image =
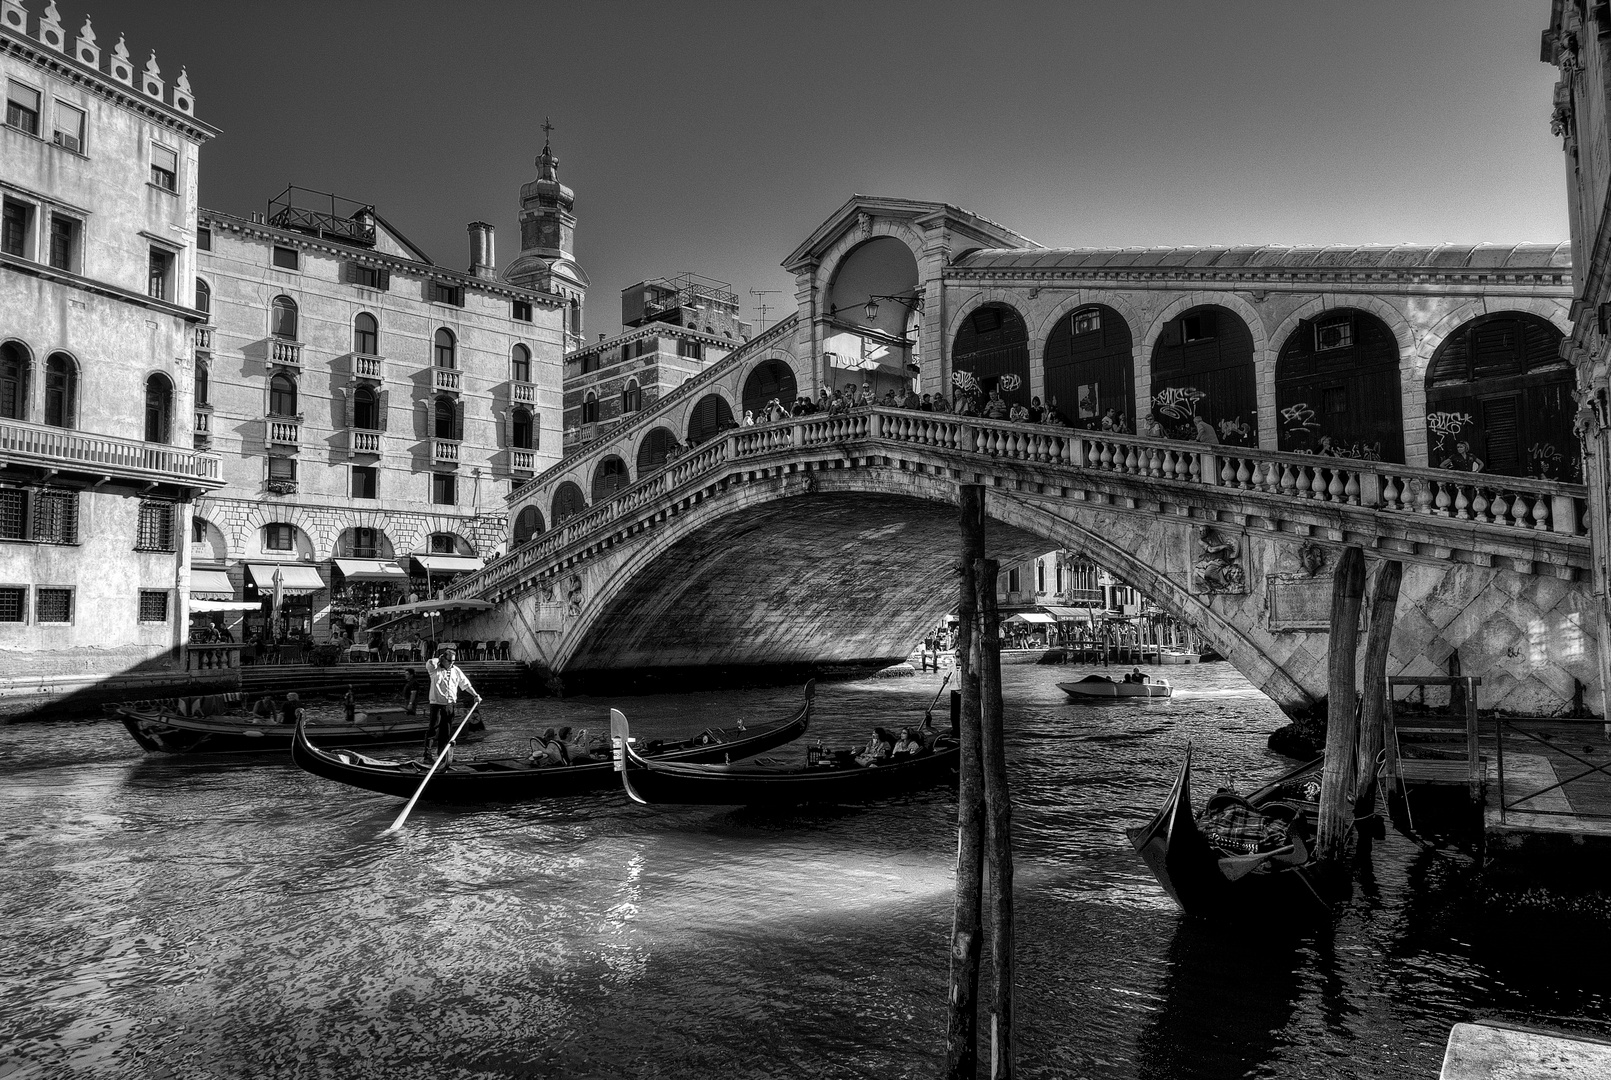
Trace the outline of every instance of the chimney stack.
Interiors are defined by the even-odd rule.
[[[469,272],[476,277],[485,278],[492,278],[496,276],[496,269],[494,245],[494,227],[487,223],[478,221],[471,223],[467,226],[470,239],[470,263]]]

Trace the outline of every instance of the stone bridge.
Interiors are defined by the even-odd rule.
[[[451,590],[498,604],[460,636],[510,639],[520,655],[565,676],[894,662],[954,605],[958,485],[985,484],[990,556],[1008,561],[1062,547],[1083,552],[1195,627],[1241,672],[1290,713],[1312,708],[1325,694],[1331,568],[1342,545],[1362,545],[1372,566],[1389,557],[1405,564],[1389,673],[1435,674],[1457,649],[1464,670],[1483,673],[1485,706],[1529,712],[1562,710],[1581,684],[1596,693],[1599,683],[1584,487],[1549,481],[888,409],[865,408],[728,430],[512,550]],[[601,443],[538,477],[511,500],[542,505],[610,447]],[[662,402],[660,412],[682,408],[725,372],[712,369]],[[734,356],[733,366],[750,364],[793,328],[784,323]]]

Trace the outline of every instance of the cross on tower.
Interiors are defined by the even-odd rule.
[[[551,123],[549,118],[545,116],[545,122],[541,129],[545,131],[545,145],[549,144],[551,132],[556,128]]]

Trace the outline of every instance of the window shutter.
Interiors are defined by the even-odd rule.
[[[378,429],[383,432],[388,429],[388,403],[389,391],[381,390],[376,393]]]
[[[514,448],[515,444],[514,437],[514,422],[516,410],[513,407],[504,412],[504,445],[508,448]]]
[[[454,403],[454,439],[461,441],[464,439],[464,401],[461,399]]]
[[[390,286],[390,269],[386,267],[380,267],[377,271],[377,285],[380,290],[384,291],[388,291]]]
[[[1519,475],[1523,463],[1520,443],[1518,402],[1516,394],[1481,401],[1481,417],[1485,441],[1486,459],[1484,471],[1509,475]]]
[[[355,426],[355,416],[356,390],[350,388],[344,391],[345,404],[344,402],[345,425],[350,429]]]
[[[540,448],[540,433],[541,429],[540,420],[540,413],[533,409],[531,413],[532,445],[534,452]]]
[[[357,283],[357,265],[349,260],[342,263],[342,270],[341,279],[342,283],[353,284]]]

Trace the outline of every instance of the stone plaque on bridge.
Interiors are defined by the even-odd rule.
[[[540,633],[547,632],[557,633],[563,631],[565,618],[566,605],[561,602],[540,602],[535,605],[535,630]]]
[[[1324,630],[1329,632],[1333,584],[1332,574],[1311,575],[1303,573],[1266,575],[1267,627],[1271,632]]]

